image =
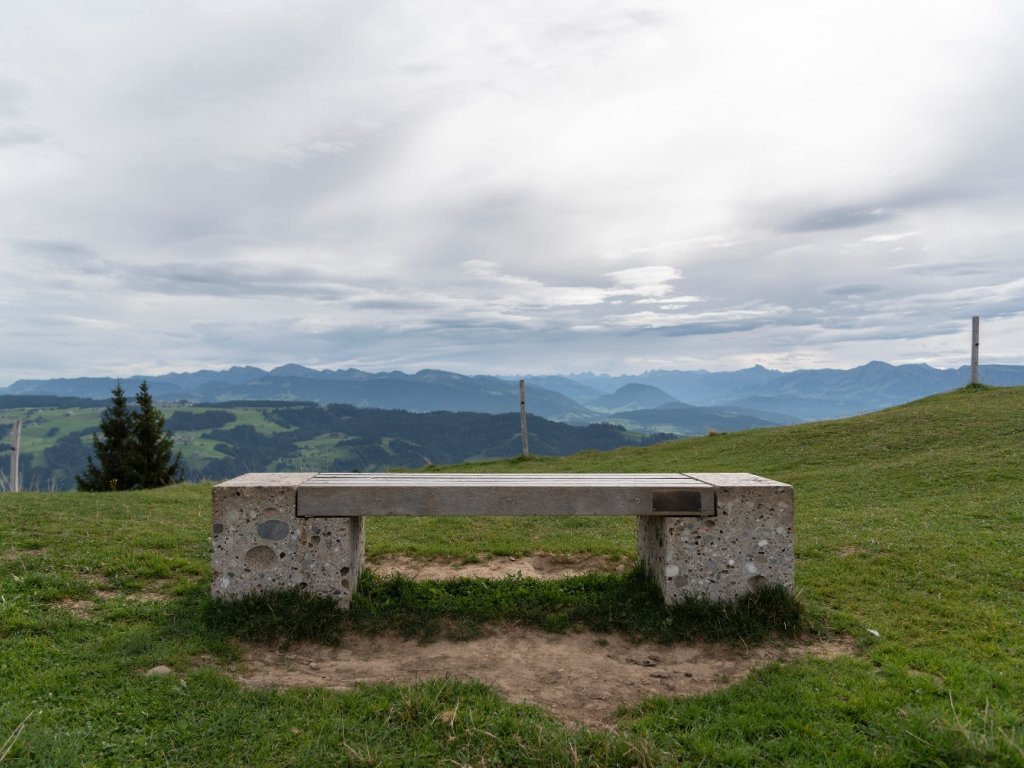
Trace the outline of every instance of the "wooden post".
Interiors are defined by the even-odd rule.
[[[528,459],[529,455],[528,437],[525,398],[525,380],[519,379],[520,405],[521,431],[522,436],[523,452],[523,457]]]
[[[10,473],[10,482],[12,492],[20,492],[20,486],[19,460],[21,431],[21,420],[16,420],[13,427],[13,444],[11,448]]]
[[[980,316],[972,316],[972,341],[971,364],[971,384],[976,386],[979,382],[979,357],[980,335]]]

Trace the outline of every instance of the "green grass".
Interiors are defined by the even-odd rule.
[[[565,728],[536,708],[507,703],[485,686],[441,680],[410,687],[372,686],[342,694],[312,689],[278,692],[241,689],[223,673],[239,653],[239,634],[273,630],[267,622],[216,611],[209,601],[209,486],[188,486],[131,494],[0,494],[0,756],[9,735],[14,741],[2,765],[798,765],[899,766],[1024,765],[1024,389],[967,389],[854,419],[689,440],[642,449],[461,467],[467,471],[748,471],[792,483],[796,489],[797,590],[815,625],[852,634],[859,647],[855,657],[771,665],[726,691],[686,700],[655,699],[623,712],[612,731]],[[631,521],[571,518],[536,520],[370,519],[367,550],[461,557],[546,551],[630,555],[634,547]],[[495,584],[470,580],[427,584],[367,579],[350,625],[326,624],[323,633],[413,624],[443,634],[464,610],[511,601],[519,613],[551,600],[557,628],[588,619],[566,615],[576,598],[560,605],[545,590],[574,589],[573,580],[542,585],[513,579]],[[146,677],[141,673],[159,663],[174,667],[171,677]],[[67,606],[86,599],[95,607],[80,616]],[[502,614],[482,612],[459,631]],[[459,607],[460,593],[485,592]],[[149,592],[163,594],[165,601],[138,600]],[[309,621],[329,615],[313,605]]]
[[[37,408],[0,410],[3,423],[12,423],[16,420],[22,420],[21,450],[24,456],[31,455],[36,462],[43,463],[43,451],[59,439],[73,432],[78,432],[88,428],[97,429],[103,408]]]
[[[591,574],[558,580],[538,580],[513,576],[500,579],[464,578],[419,582],[398,575],[382,578],[365,571],[349,610],[342,613],[330,599],[313,597],[297,591],[258,594],[238,600],[209,602],[205,608],[206,625],[231,636],[266,642],[309,640],[336,644],[349,632],[377,634],[390,632],[427,641],[441,636],[458,640],[474,638],[486,624],[513,624],[557,632],[583,628],[605,633],[617,632],[637,639],[670,643],[696,639],[750,645],[775,637],[791,638],[807,628],[800,604],[785,587],[768,587],[733,601],[717,603],[695,598],[667,608],[658,588],[644,573],[636,570],[624,576]]]
[[[87,408],[77,407],[0,408],[0,423],[9,424],[20,419],[23,423],[21,449],[24,461],[37,468],[49,468],[44,451],[65,435],[84,430],[98,431],[104,407]],[[202,438],[209,428],[194,430],[183,430],[174,432],[176,448],[182,452],[190,466],[201,472],[208,461],[226,456],[214,447],[221,441]],[[268,435],[288,431],[288,428],[270,420],[267,415],[272,409],[253,407],[237,407],[229,409],[236,419],[225,426],[226,430],[239,426],[252,426],[261,434]],[[169,406],[161,410],[168,419],[177,411],[196,413],[219,409],[215,408]],[[295,462],[307,462],[321,458],[328,461],[338,457],[329,451],[321,450],[316,456],[298,458]],[[91,436],[87,435],[81,438],[85,445],[91,447]],[[72,478],[64,478],[68,488],[73,485]],[[348,451],[341,451],[342,457],[348,456]],[[328,441],[324,443],[328,447],[334,443]]]
[[[296,441],[297,455],[290,457],[286,463],[296,469],[283,469],[279,471],[314,471],[330,466],[336,460],[347,460],[352,461],[354,455],[351,450],[339,447],[338,443],[345,439],[345,435],[338,433],[328,433],[309,440]]]

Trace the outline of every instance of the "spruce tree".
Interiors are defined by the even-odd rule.
[[[165,420],[163,415],[155,406],[145,380],[135,397],[136,407],[132,410],[119,381],[112,393],[112,401],[101,417],[100,430],[102,438],[94,432],[93,441],[95,460],[90,455],[84,474],[75,477],[80,491],[105,491],[160,487],[180,480],[182,476],[181,453],[175,453],[171,435],[164,430]]]
[[[131,414],[132,434],[132,460],[135,482],[139,488],[152,488],[165,486],[180,480],[182,476],[180,452],[175,453],[172,436],[165,429],[165,419],[160,410],[154,406],[147,382],[143,381],[136,396],[137,410]]]
[[[84,491],[102,491],[119,490],[133,487],[134,481],[131,456],[133,439],[132,418],[124,391],[119,382],[112,391],[112,401],[101,416],[100,429],[102,439],[94,432],[92,437],[96,463],[89,456],[85,472],[75,477],[78,489]]]

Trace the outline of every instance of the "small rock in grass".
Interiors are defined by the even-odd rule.
[[[147,676],[164,676],[173,674],[173,670],[169,666],[163,665],[158,665],[148,670],[145,674]]]

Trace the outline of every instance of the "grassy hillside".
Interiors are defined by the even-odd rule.
[[[193,486],[126,494],[0,494],[0,738],[14,738],[7,765],[145,764],[308,765],[1024,765],[1024,389],[969,389],[848,420],[688,440],[640,449],[464,467],[467,471],[749,471],[795,484],[798,592],[822,629],[850,633],[859,645],[856,657],[769,666],[728,691],[688,700],[653,700],[623,713],[613,732],[565,728],[536,709],[505,703],[482,686],[453,683],[370,687],[343,694],[304,689],[281,693],[238,689],[221,671],[235,655],[238,641],[203,622],[207,614],[209,486]],[[532,551],[631,553],[635,545],[629,520],[571,518],[542,520],[411,518],[369,520],[367,550],[467,555]],[[441,716],[455,708],[469,729],[451,730]],[[169,663],[176,675],[145,678],[144,669]],[[75,601],[89,601],[95,609],[79,616]]]
[[[192,406],[167,406],[162,409],[184,462],[187,481],[225,479],[248,471],[384,471],[393,467],[415,467],[521,454],[520,419],[517,413],[496,414],[446,411],[423,413],[294,402],[253,401],[224,403],[214,407]],[[23,422],[21,468],[22,488],[34,490],[72,490],[92,451],[92,434],[98,430],[103,407],[86,407],[70,398],[0,396],[0,440],[4,440],[15,420]],[[560,456],[584,449],[610,449],[624,445],[646,445],[674,437],[670,434],[651,434],[609,424],[571,425],[530,416],[530,443],[535,453]],[[6,488],[5,466],[0,468],[0,491]],[[40,405],[47,401],[65,400],[59,407]],[[20,399],[29,400],[31,405],[13,406]],[[757,420],[746,418],[741,424],[750,426]]]

